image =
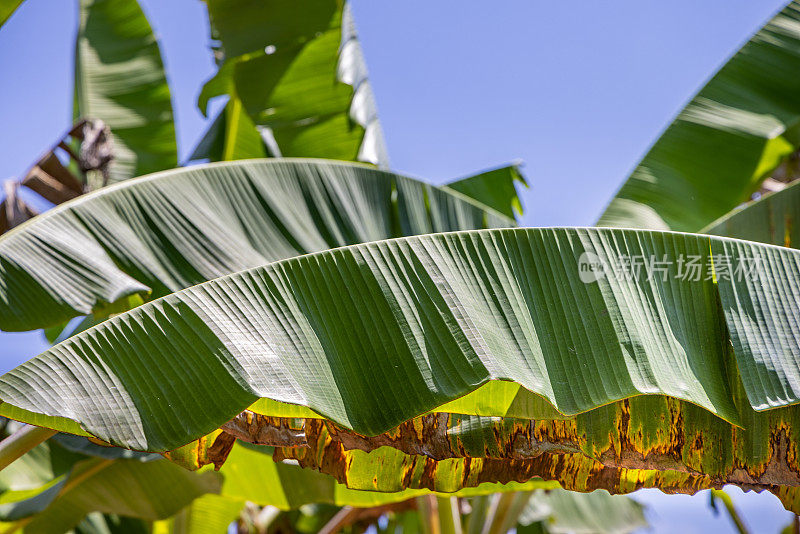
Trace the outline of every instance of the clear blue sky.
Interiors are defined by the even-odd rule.
[[[527,225],[590,225],[647,148],[706,79],[781,6],[781,0],[644,0],[561,2],[549,0],[500,0],[496,2],[408,0],[399,1],[353,0],[353,6],[394,168],[436,182],[521,158],[533,187],[524,194]],[[0,32],[0,180],[19,175],[68,127],[71,115],[72,56],[76,14],[75,1],[27,0]],[[187,155],[204,127],[194,102],[202,83],[215,69],[206,47],[208,31],[203,4],[198,0],[141,0],[160,38],[176,109],[181,155]],[[706,493],[691,498],[640,491],[640,498],[653,504],[657,532],[733,532],[726,519],[714,519],[708,510]],[[732,491],[754,532],[777,532],[788,516],[773,497]],[[0,371],[5,371],[39,352],[45,346],[36,334],[0,334]]]

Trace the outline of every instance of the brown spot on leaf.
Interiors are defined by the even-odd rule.
[[[245,410],[220,428],[224,431],[241,440],[254,444],[281,447],[293,447],[304,446],[306,442],[303,420],[298,420],[287,418],[270,417]]]
[[[214,464],[215,470],[219,470],[225,462],[235,443],[236,439],[234,436],[225,432],[221,432],[216,438],[213,443],[208,449],[206,455],[208,462],[205,462]]]
[[[455,415],[444,413],[431,413],[401,424],[390,432],[374,436],[365,436],[331,422],[318,420],[306,420],[306,432],[310,435],[319,432],[319,426],[324,424],[333,440],[341,442],[346,450],[356,449],[368,452],[383,446],[392,447],[407,454],[424,456],[437,460],[470,456],[489,456],[501,458],[530,458],[546,452],[579,452],[578,445],[563,438],[557,438],[549,440],[537,439],[531,427],[535,422],[519,420],[512,424],[504,423],[501,418],[481,418],[486,421],[494,420],[498,423],[488,427],[494,440],[490,443],[484,443],[482,452],[478,454],[469,454],[469,449],[460,438]]]

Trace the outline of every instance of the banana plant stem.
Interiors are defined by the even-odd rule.
[[[55,430],[35,426],[25,425],[4,440],[0,442],[0,472],[9,465],[26,453],[55,434]]]

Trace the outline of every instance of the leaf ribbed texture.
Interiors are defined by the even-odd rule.
[[[561,413],[574,414],[638,394],[660,394],[688,401],[739,425],[733,390],[740,387],[727,370],[737,367],[751,407],[758,410],[795,404],[800,393],[799,345],[795,340],[800,303],[800,251],[699,235],[622,230],[561,228],[475,231],[413,237],[352,246],[278,262],[195,286],[121,314],[60,344],[0,378],[0,399],[25,410],[76,420],[87,431],[111,443],[144,450],[168,450],[207,434],[260,397],[307,406],[325,417],[363,434],[376,434],[467,393],[490,380],[511,380],[549,400]],[[631,280],[608,277],[586,284],[580,280],[579,257],[589,250],[606,259],[640,256],[671,260],[665,277]],[[732,280],[679,280],[679,256],[695,255],[709,262],[727,255],[731,262],[756,257],[764,261],[756,279]]]
[[[765,177],[800,146],[798,131],[800,127],[800,79],[792,74],[800,69],[800,2],[792,1],[737,52],[689,103],[653,146],[622,187],[599,220],[598,226],[607,226],[698,231],[749,198]]]
[[[124,308],[126,298],[136,295],[160,296],[220,276],[273,261],[350,244],[423,233],[510,226],[515,222],[457,193],[449,192],[405,177],[363,165],[316,160],[291,160],[285,159],[216,164],[169,171],[112,186],[63,205],[0,237],[0,327],[4,330],[28,330],[62,323],[76,315],[86,315],[117,301]]]

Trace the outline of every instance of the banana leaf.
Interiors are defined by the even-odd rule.
[[[218,73],[207,82],[198,100],[198,107],[206,114],[209,99],[227,94],[230,104],[214,121],[231,125],[231,116],[243,109],[260,134],[271,140],[268,152],[274,156],[293,157],[315,157],[368,162],[385,168],[389,163],[366,68],[349,7],[341,0],[304,0],[300,3],[275,0],[255,3],[244,0],[206,0],[214,40],[220,42],[214,53],[220,65]],[[200,146],[211,144],[210,137],[221,138],[224,146],[236,145],[229,127],[209,131],[200,142]],[[195,155],[211,158],[234,159],[224,152],[196,150]],[[254,137],[248,125],[241,125],[240,135],[250,138]],[[297,17],[298,9],[305,14]]]
[[[766,195],[759,199],[733,211],[709,225],[703,232],[708,234],[726,236],[795,248],[800,248],[800,180],[780,191]]]
[[[164,460],[145,462],[135,459],[116,459],[90,458],[75,463],[68,473],[52,481],[43,487],[23,492],[6,492],[2,494],[3,520],[7,522],[7,527],[30,533],[48,532],[57,533],[66,532],[76,525],[88,514],[95,511],[145,519],[151,521],[167,518],[179,511],[201,495],[219,490],[219,476],[214,472],[192,473]]]
[[[521,164],[512,164],[473,175],[445,184],[444,188],[455,190],[488,206],[510,218],[514,218],[518,215],[522,216],[523,210],[516,188],[517,183],[524,187],[528,187],[528,183],[520,170]]]
[[[580,495],[562,490],[538,491],[532,495],[528,504],[520,516],[517,526],[517,533],[527,534],[538,522],[545,533],[556,534],[580,533],[593,534],[627,534],[648,526],[642,505],[631,499],[611,495],[603,491],[596,491],[586,495]]]
[[[123,458],[116,453],[120,449],[106,449],[72,437],[73,446],[82,441],[81,453],[67,451],[60,440],[67,436],[60,435],[56,440],[41,445],[22,459],[28,466],[36,462],[45,470],[48,464],[64,465],[59,472],[40,481],[0,493],[0,515],[4,525],[24,528],[24,532],[66,532],[88,516],[97,512],[156,522],[155,532],[204,532],[213,527],[226,527],[239,513],[247,501],[284,510],[292,510],[311,503],[325,503],[338,506],[373,507],[431,493],[426,490],[412,490],[383,494],[348,489],[327,475],[292,465],[273,462],[270,448],[236,445],[220,474],[207,470],[196,473],[189,472],[163,459],[128,451]],[[463,495],[481,495],[496,491],[519,489],[553,488],[553,483],[535,481],[503,488],[495,484],[464,490]]]
[[[75,94],[73,114],[75,118],[101,119],[110,127],[114,138],[114,160],[111,164],[109,182],[114,182],[148,173],[175,167],[177,163],[177,149],[170,93],[158,44],[148,21],[136,0],[79,0],[79,23],[75,52]]]
[[[111,186],[54,209],[0,237],[0,328],[7,331],[29,330],[61,324],[74,317],[95,312],[100,316],[135,305],[143,298],[153,298],[230,273],[274,261],[346,245],[423,233],[511,226],[516,222],[460,194],[367,166],[327,161],[282,159],[216,164],[173,170]]]
[[[247,114],[242,110],[241,102],[233,97],[212,122],[189,158],[190,161],[206,160],[211,161],[228,161],[240,159],[257,159],[266,157],[271,154],[260,133]]]
[[[260,398],[305,406],[328,419],[361,434],[375,435],[464,395],[493,380],[511,381],[544,398],[562,414],[573,415],[641,394],[682,399],[731,424],[746,427],[753,412],[776,413],[797,403],[797,334],[799,255],[796,250],[710,236],[624,230],[559,228],[456,232],[356,245],[281,261],[191,287],[114,317],[67,340],[0,378],[0,413],[45,426],[80,423],[82,430],[113,444],[143,450],[168,451],[209,433]],[[616,257],[657,257],[667,270],[627,280],[613,272],[587,283],[581,279],[581,259],[589,251],[608,262]],[[708,272],[697,280],[680,277],[680,257],[701,257]],[[759,260],[760,268],[746,277],[723,272],[723,257],[732,265]]]
[[[634,228],[687,231],[698,231],[748,199],[783,161],[800,147],[800,80],[793,75],[800,67],[800,2],[791,1],[749,40],[708,82],[688,104],[655,143],[624,184],[600,218],[598,225]]]

